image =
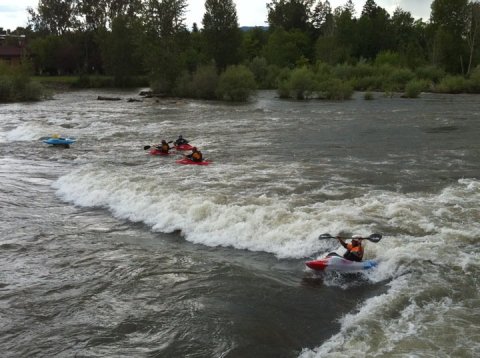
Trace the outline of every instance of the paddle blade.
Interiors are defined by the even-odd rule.
[[[376,243],[378,242],[382,239],[382,235],[377,233],[373,233],[375,234],[371,234],[367,239],[372,242]]]
[[[329,239],[336,238],[331,235],[327,233],[319,235],[318,239]]]
[[[147,150],[151,148],[151,146],[149,145],[147,145],[142,148],[145,150]]]

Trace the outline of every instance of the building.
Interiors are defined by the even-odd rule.
[[[10,65],[16,65],[20,64],[25,52],[26,46],[26,42],[25,35],[12,35],[8,33],[4,32],[2,28],[0,28],[0,60]]]

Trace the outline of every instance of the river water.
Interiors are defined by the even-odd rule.
[[[424,94],[419,99],[383,98],[379,93],[373,101],[365,101],[360,93],[345,102],[313,101],[303,102],[278,100],[273,92],[260,92],[250,103],[236,105],[204,101],[163,99],[127,102],[139,92],[83,91],[56,94],[53,100],[29,104],[0,104],[0,206],[2,222],[0,233],[0,347],[3,357],[45,356],[50,357],[386,357],[472,357],[480,355],[480,208],[480,96]],[[370,235],[376,231],[385,235],[379,243],[366,245],[366,258],[378,258],[379,266],[366,274],[316,274],[305,267],[304,262],[338,248],[335,240],[318,240],[319,233]],[[173,140],[181,133],[214,162],[208,166],[177,165],[178,154],[166,157],[149,156],[142,148],[164,139]],[[77,142],[68,149],[49,147],[39,139],[54,133],[77,137]],[[122,97],[122,102],[97,101],[97,95]]]

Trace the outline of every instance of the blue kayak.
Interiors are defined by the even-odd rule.
[[[56,138],[52,137],[42,141],[47,144],[63,146],[67,146],[71,144],[75,143],[75,140],[70,138],[61,138],[63,137]]]

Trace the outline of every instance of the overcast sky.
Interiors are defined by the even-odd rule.
[[[25,27],[27,23],[27,16],[26,7],[32,7],[36,8],[39,0],[0,0],[0,27],[13,30],[19,26]],[[270,2],[265,0],[234,0],[236,7],[240,26],[262,26],[266,24],[266,19],[267,15],[266,4]],[[421,18],[425,21],[429,20],[431,0],[376,0],[377,5],[382,7],[392,14],[397,6],[411,13],[414,18]],[[194,21],[201,27],[201,24],[204,11],[204,0],[188,0],[188,11],[186,15],[187,19],[186,24],[190,28]],[[356,7],[356,16],[359,16],[366,0],[353,0]],[[329,0],[332,8],[344,5],[347,0]]]

